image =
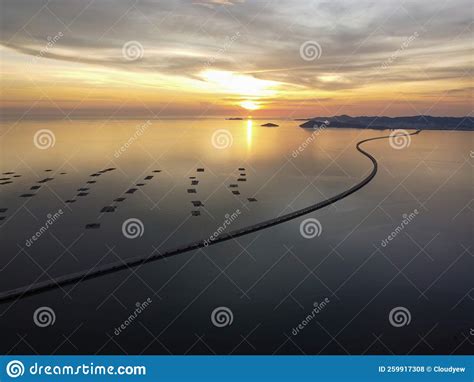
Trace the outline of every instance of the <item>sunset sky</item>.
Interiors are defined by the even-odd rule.
[[[362,115],[472,115],[473,9],[472,1],[290,1],[199,0],[191,1],[126,0],[72,0],[52,1],[28,0],[1,0],[1,14],[2,114],[4,118],[85,117],[129,117],[147,115],[162,117],[254,116],[292,118],[339,114]],[[301,47],[308,41],[316,43],[317,57],[304,57]]]

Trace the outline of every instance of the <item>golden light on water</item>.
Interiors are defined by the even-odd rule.
[[[247,137],[246,135],[247,141],[247,148],[250,149],[252,145],[253,126],[253,121],[252,119],[248,119],[247,122]]]

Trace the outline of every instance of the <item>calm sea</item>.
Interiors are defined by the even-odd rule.
[[[4,353],[199,354],[392,354],[466,354],[472,352],[473,333],[472,258],[472,132],[425,131],[394,149],[388,140],[369,142],[364,147],[379,161],[379,171],[374,180],[356,194],[305,217],[223,243],[89,281],[0,305],[0,352]],[[287,213],[325,199],[347,189],[369,173],[372,163],[354,149],[358,140],[390,133],[386,131],[328,128],[306,131],[293,121],[272,121],[280,127],[261,127],[267,120],[215,120],[27,121],[1,124],[0,199],[0,287],[2,291],[132,257],[160,253],[180,245]],[[43,306],[54,310],[54,324],[43,328],[34,324],[34,311]],[[300,233],[304,219],[317,219],[317,236],[307,239]],[[213,325],[213,310],[227,307],[224,327]],[[125,222],[132,218],[138,231],[124,232]],[[404,308],[400,325],[392,319],[399,308]],[[137,313],[136,303],[151,302]]]

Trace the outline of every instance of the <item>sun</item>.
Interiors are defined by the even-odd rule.
[[[260,108],[259,104],[255,102],[248,100],[244,101],[242,101],[239,105],[245,109],[250,110],[256,110]]]

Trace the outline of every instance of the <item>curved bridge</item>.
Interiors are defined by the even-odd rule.
[[[0,293],[0,303],[23,298],[32,295],[68,285],[75,284],[88,280],[158,260],[178,255],[183,253],[212,245],[268,228],[297,218],[323,208],[336,202],[354,193],[362,188],[370,182],[375,176],[378,170],[378,165],[376,159],[369,153],[361,148],[362,144],[371,141],[390,138],[390,135],[361,140],[356,145],[356,149],[370,160],[373,166],[372,171],[363,179],[358,183],[345,191],[325,200],[296,211],[249,226],[221,234],[213,241],[209,242],[205,239],[189,243],[167,251],[163,253],[147,256],[140,256],[98,267],[58,277],[52,280],[37,283]],[[408,134],[402,133],[394,135],[396,136],[405,136],[419,134],[420,130]]]

